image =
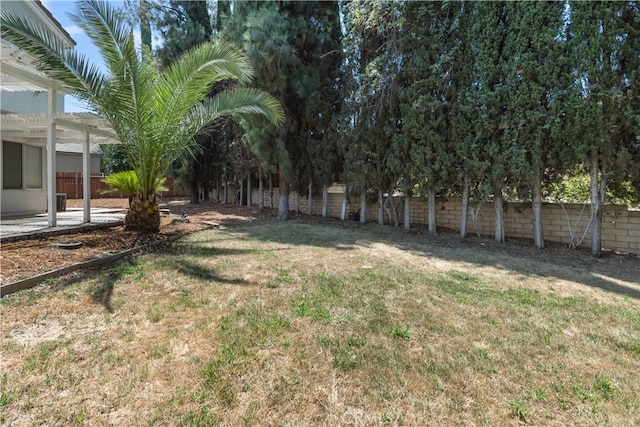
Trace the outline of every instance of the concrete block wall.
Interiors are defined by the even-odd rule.
[[[581,247],[589,247],[591,242],[590,205],[584,204],[543,204],[542,213],[545,240],[569,245],[572,241],[576,243],[582,239]],[[626,206],[616,205],[606,205],[603,223],[603,248],[626,252],[640,254],[640,210],[629,210]],[[507,238],[532,238],[532,214],[531,205],[527,203],[505,203],[504,208],[505,231]],[[471,235],[478,233],[482,236],[492,236],[494,232],[494,203],[486,203],[479,206],[470,204],[467,221],[467,232]],[[436,202],[436,219],[438,227],[456,230],[460,230],[461,212],[461,199],[457,197],[439,198]],[[427,199],[414,197],[411,201],[411,228],[427,228]],[[340,218],[342,209],[343,193],[328,193],[327,217]],[[366,210],[367,222],[377,222],[378,208],[377,203],[368,203]],[[345,214],[360,211],[360,197],[350,197]],[[393,200],[401,225],[404,218],[404,200],[399,196]],[[313,198],[312,215],[322,215],[322,196]],[[308,214],[308,197],[300,195],[299,201],[300,213]],[[289,201],[290,211],[296,210],[296,193],[291,191]],[[276,210],[279,202],[279,192],[276,187],[273,192],[273,205]],[[252,204],[258,206],[258,189],[252,191]],[[386,208],[383,215],[385,224],[392,223],[389,212]],[[265,206],[269,206],[269,191],[264,191]],[[473,221],[472,208],[477,212],[477,221]]]

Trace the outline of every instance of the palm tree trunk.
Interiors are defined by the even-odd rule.
[[[141,233],[157,233],[160,228],[160,213],[155,192],[150,192],[146,197],[140,193],[136,194],[133,199],[130,207],[125,218],[125,230],[129,231],[133,231]]]

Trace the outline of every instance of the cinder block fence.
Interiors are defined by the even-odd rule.
[[[591,239],[590,216],[590,206],[586,204],[550,204],[543,204],[542,216],[545,240],[569,245],[581,242],[581,246],[589,247]],[[606,205],[603,228],[603,248],[630,253],[640,254],[640,210],[630,210],[624,205]],[[507,238],[532,238],[532,214],[531,205],[527,203],[505,203],[504,208],[505,231]],[[479,234],[483,236],[492,236],[494,232],[494,203],[485,203],[481,205],[470,205],[467,221],[468,234]],[[457,197],[437,199],[436,216],[437,226],[455,230],[460,230],[461,212],[461,199]],[[427,199],[414,197],[411,201],[410,228],[427,228]],[[344,192],[328,192],[327,217],[341,218]],[[368,203],[366,209],[366,221],[377,222],[378,208],[377,203]],[[264,191],[264,201],[266,207],[272,205],[277,208],[279,200],[279,191],[276,187],[273,191],[273,200],[270,200],[270,191]],[[402,225],[404,218],[404,204],[401,196],[392,200],[396,207],[397,217]],[[360,211],[360,198],[349,199],[346,210],[346,219],[350,212]],[[313,198],[311,215],[320,215],[322,211],[322,196]],[[299,212],[308,214],[308,199],[305,194],[299,196]],[[259,195],[258,190],[252,189],[251,205],[258,205]],[[296,210],[296,192],[290,192],[290,210]],[[388,210],[385,210],[385,225],[393,222]]]

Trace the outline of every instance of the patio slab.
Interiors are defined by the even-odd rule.
[[[46,234],[59,232],[92,225],[104,225],[109,224],[114,226],[121,225],[124,221],[126,214],[126,209],[116,209],[92,208],[90,212],[90,223],[84,221],[84,210],[71,208],[64,212],[57,212],[57,227],[49,227],[46,213],[25,217],[21,217],[4,219],[0,219],[0,237],[1,241],[13,240],[21,237],[27,238],[31,235],[36,234]]]

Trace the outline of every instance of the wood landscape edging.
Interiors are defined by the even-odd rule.
[[[187,231],[179,232],[164,239],[140,246],[121,252],[74,264],[55,270],[50,271],[39,275],[15,282],[0,286],[0,299],[12,293],[32,288],[41,282],[45,280],[58,277],[80,269],[84,269],[103,266],[121,259],[132,255],[137,252],[153,248],[160,245],[172,242],[191,233],[202,230]],[[209,227],[207,228],[218,228],[218,223],[201,222]]]
[[[8,243],[26,240],[34,240],[42,238],[53,237],[63,235],[67,235],[80,234],[86,232],[116,227],[124,224],[124,220],[116,220],[114,221],[110,221],[98,223],[86,223],[79,226],[67,226],[63,227],[47,228],[34,232],[28,232],[9,235],[0,237],[0,244]]]

